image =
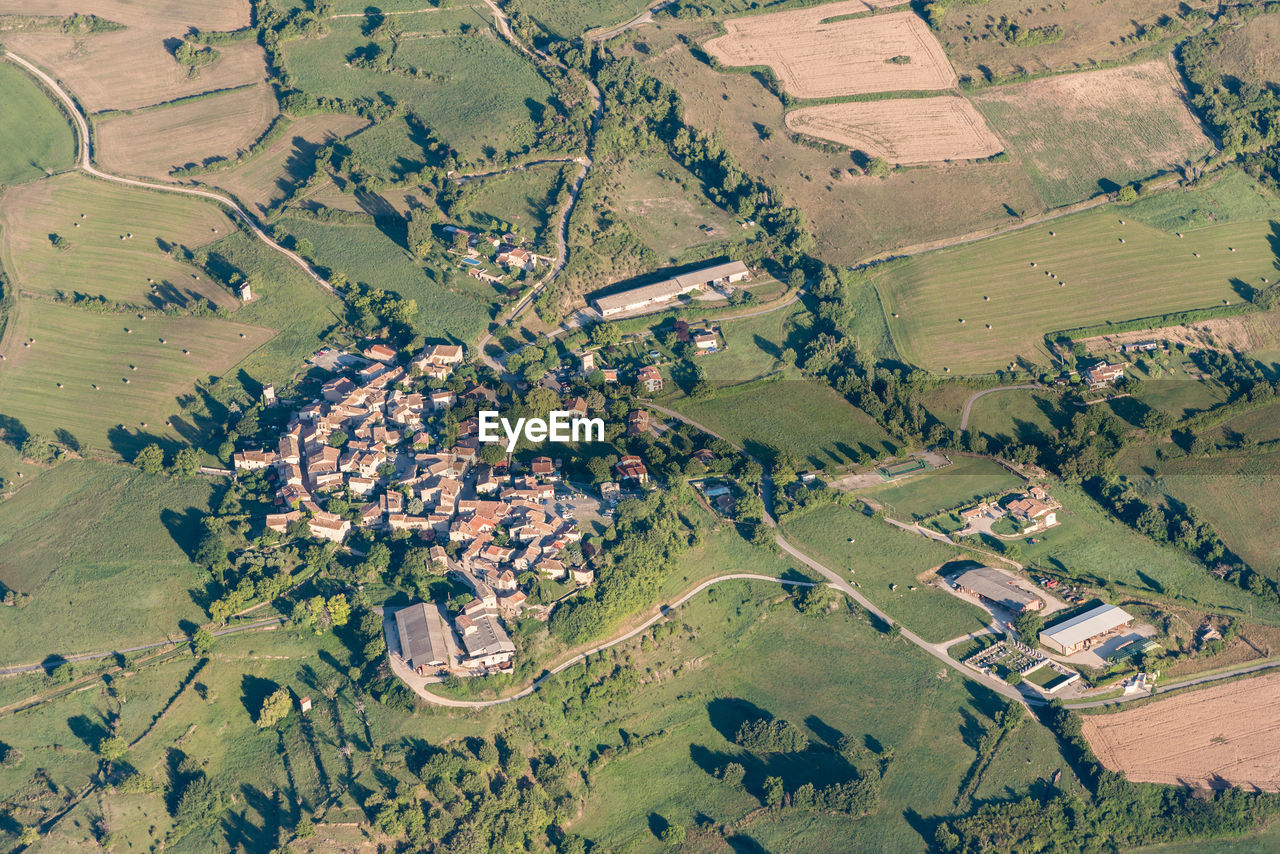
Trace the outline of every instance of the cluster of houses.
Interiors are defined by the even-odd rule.
[[[1023,493],[1017,495],[1003,505],[991,500],[985,501],[962,511],[959,515],[966,524],[964,530],[975,530],[982,519],[999,519],[1007,515],[1018,525],[1020,537],[1045,530],[1058,524],[1057,511],[1061,509],[1061,504],[1039,485],[1032,485]]]
[[[463,348],[455,345],[430,345],[406,365],[397,365],[397,352],[379,343],[363,351],[369,362],[352,377],[342,375],[322,385],[321,396],[293,413],[274,450],[242,450],[232,458],[236,471],[273,470],[279,511],[266,517],[266,527],[282,533],[303,524],[312,536],[341,543],[354,526],[377,531],[406,531],[430,544],[429,556],[468,583],[475,596],[455,619],[452,631],[440,628],[443,617],[436,605],[425,604],[398,621],[402,653],[414,666],[471,675],[511,669],[514,649],[498,618],[517,616],[526,605],[526,594],[519,589],[515,574],[532,571],[552,579],[587,585],[594,581],[592,570],[568,566],[560,559],[565,548],[582,538],[576,524],[554,512],[556,465],[546,456],[532,460],[528,473],[514,478],[505,467],[478,464],[477,418],[464,421],[455,446],[430,452],[422,419],[426,413],[455,405],[454,391],[409,392],[402,390],[411,376],[447,379],[463,360]],[[349,495],[367,500],[357,511],[344,517],[321,508],[324,497]],[[645,483],[648,475],[636,457],[619,462],[619,476]],[[471,386],[461,397],[495,401],[496,393],[482,386]],[[456,560],[445,551],[444,542],[462,544]]]
[[[464,229],[454,225],[445,225],[442,230],[456,238],[459,234],[466,238],[466,251],[451,250],[463,255],[462,265],[472,277],[491,283],[498,283],[503,280],[501,276],[495,276],[482,268],[478,259],[481,244],[487,243],[496,253],[494,260],[511,274],[522,272],[533,272],[540,266],[552,266],[555,261],[553,257],[541,255],[520,246],[521,240],[518,236],[510,233],[500,235],[482,234]]]

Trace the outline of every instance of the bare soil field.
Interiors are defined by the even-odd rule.
[[[1146,341],[1162,341],[1171,346],[1183,346],[1189,350],[1207,349],[1225,352],[1245,352],[1263,349],[1273,349],[1280,345],[1280,312],[1272,311],[1203,321],[1158,329],[1112,334],[1082,340],[1089,353],[1114,351],[1124,344]]]
[[[253,40],[217,45],[220,57],[191,78],[170,51],[192,27],[212,31],[231,31],[249,25],[249,3],[245,0],[202,2],[195,0],[152,0],[144,4],[124,0],[42,0],[41,11],[45,15],[92,14],[125,25],[124,30],[73,37],[54,32],[7,35],[6,46],[45,68],[65,84],[88,112],[146,106],[202,92],[242,85],[266,79],[265,57],[260,46]],[[30,0],[0,0],[0,14],[30,14]]]
[[[312,114],[292,121],[282,135],[257,154],[236,166],[222,171],[196,176],[197,180],[223,188],[231,192],[246,205],[265,215],[293,189],[301,169],[314,162],[314,152],[320,146],[345,137],[366,126],[367,122],[360,117],[340,114]]]
[[[818,251],[832,263],[856,263],[868,257],[919,243],[1017,223],[1017,215],[1036,215],[1044,208],[1019,163],[956,163],[896,172],[886,179],[856,177],[848,152],[828,153],[792,141],[784,129],[784,109],[778,98],[751,75],[721,73],[695,58],[676,38],[704,39],[711,27],[695,21],[661,20],[640,29],[647,54],[630,46],[616,48],[622,56],[633,56],[650,73],[681,90],[688,122],[702,129],[718,131],[749,174],[758,175],[782,190],[788,202],[803,209],[818,241]]]
[[[1003,150],[1003,145],[969,101],[956,95],[935,97],[830,104],[804,108],[787,113],[786,124],[790,129],[842,144],[898,165],[985,158]]]
[[[179,104],[96,121],[97,158],[106,169],[118,173],[166,179],[173,168],[219,156],[231,158],[252,145],[265,131],[278,113],[277,101],[271,88],[264,84]]]
[[[1046,202],[1053,207],[1086,198],[1106,189],[1148,177],[1206,153],[1213,145],[1188,107],[1182,84],[1168,61],[1162,58],[1133,66],[1069,74],[987,90],[973,97],[973,103],[1009,145],[1012,154],[1020,158]]]
[[[1173,23],[1168,34],[1189,33],[1194,25],[1179,18],[1179,12],[1208,8],[1212,5],[1203,0],[1126,0],[1122,3],[1028,3],[1023,0],[990,0],[979,5],[956,3],[948,11],[937,35],[960,76],[978,81],[1007,78],[1012,74],[1080,70],[1125,57],[1153,43],[1132,38],[1139,30],[1168,16]],[[1044,40],[1028,38],[1020,45],[1013,30],[1001,28],[1002,21],[1026,34],[1039,30],[1048,33],[1057,27],[1061,37]]]
[[[868,8],[859,0],[769,14],[724,20],[727,33],[704,43],[706,51],[727,66],[770,66],[788,93],[800,98],[821,98],[874,92],[947,89],[956,83],[956,76],[941,46],[922,18],[909,11],[827,22],[833,18],[853,14]]]
[[[1122,771],[1130,780],[1202,787],[1251,786],[1274,792],[1280,788],[1280,674],[1237,681],[1187,693],[1114,714],[1084,716],[1083,732],[1102,764],[1111,770]]]

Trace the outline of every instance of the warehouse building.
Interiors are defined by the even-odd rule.
[[[659,307],[695,290],[711,288],[744,280],[751,274],[743,262],[733,261],[727,263],[704,268],[673,277],[667,280],[594,299],[593,306],[605,318],[629,312]]]
[[[990,567],[980,566],[965,571],[954,577],[951,583],[959,590],[1006,609],[1016,615],[1029,610],[1042,610],[1045,604],[1043,600],[1019,585],[1013,577],[1001,570]]]
[[[1070,655],[1090,648],[1099,641],[1115,632],[1132,624],[1133,617],[1119,607],[1111,605],[1102,605],[1054,625],[1040,632],[1039,639],[1043,645],[1064,655]]]

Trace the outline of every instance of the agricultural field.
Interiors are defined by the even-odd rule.
[[[972,96],[973,103],[1007,144],[1011,155],[1022,162],[1042,200],[1051,207],[1071,203],[1178,166],[1212,151],[1213,145],[1188,107],[1181,82],[1168,59],[1163,58],[1132,66],[1056,76],[985,90]]]
[[[8,121],[0,124],[0,185],[17,184],[73,167],[75,155],[75,140],[69,123],[42,88],[23,70],[8,63],[0,63],[0,115],[22,117],[22,121]]]
[[[330,20],[328,36],[318,40],[299,39],[282,46],[286,65],[295,86],[310,94],[323,97],[358,98],[384,92],[419,116],[437,135],[457,150],[463,159],[477,162],[512,151],[518,152],[533,142],[533,116],[551,96],[551,89],[532,64],[500,39],[482,2],[442,11],[396,17],[396,24],[403,31],[394,57],[397,64],[413,66],[431,77],[421,78],[349,66],[347,56],[371,41],[363,32],[363,16]]]
[[[882,158],[895,165],[909,165],[951,160],[981,159],[999,153],[1004,147],[969,101],[955,96],[840,103],[801,108],[786,114],[786,125],[792,130],[845,145],[851,149]]]
[[[1018,360],[1046,364],[1043,335],[1070,326],[1120,321],[1239,301],[1242,297],[1235,282],[1256,283],[1275,274],[1271,226],[1265,222],[1240,222],[1200,229],[1181,238],[1125,218],[1125,209],[1111,207],[1063,218],[960,247],[919,256],[888,266],[874,281],[882,299],[895,344],[904,359],[934,372],[948,370],[965,374],[991,372]]]
[[[31,597],[24,607],[7,609],[0,625],[0,666],[38,662],[50,655],[105,651],[164,639],[177,630],[180,619],[202,622],[205,614],[193,597],[207,583],[207,573],[187,560],[200,534],[199,519],[206,512],[214,487],[208,479],[177,479],[145,475],[128,467],[72,460],[41,474],[0,505],[0,584]]]
[[[781,380],[741,389],[722,389],[710,400],[683,399],[674,403],[674,408],[732,442],[742,445],[753,455],[770,446],[791,453],[803,468],[851,464],[864,452],[876,456],[895,452],[897,448],[890,436],[867,415],[824,384],[787,372]]]
[[[138,190],[76,174],[67,174],[10,191],[0,204],[0,258],[18,290],[47,296],[76,292],[139,305],[170,303],[184,305],[200,299],[231,307],[238,303],[236,297],[190,265],[174,257],[165,249],[180,245],[195,249],[235,230],[230,220],[214,204],[176,195]],[[63,249],[54,245],[53,234],[63,238]]]
[[[248,209],[255,213],[265,215],[291,193],[299,181],[306,179],[316,148],[355,133],[366,125],[366,121],[356,116],[320,113],[306,116],[290,121],[282,134],[257,154],[231,168],[194,176],[198,181],[216,186],[231,193]]]
[[[1200,25],[1183,17],[1194,10],[1213,10],[1213,5],[1202,0],[1127,0],[1122,4],[1025,3],[1020,0],[989,0],[980,4],[953,3],[947,11],[937,35],[962,79],[979,83],[1002,80],[1014,75],[1085,69],[1129,57],[1171,34],[1187,35]],[[1171,26],[1155,39],[1135,39],[1134,35],[1168,17]]]
[[[67,444],[115,451],[129,459],[151,436],[178,441],[199,440],[200,427],[177,415],[176,397],[190,390],[194,381],[222,374],[275,334],[271,329],[208,317],[171,317],[160,314],[102,314],[41,299],[20,299],[12,306],[0,350],[6,358],[0,376],[0,414],[18,420],[28,431],[63,437]]]
[[[945,510],[1019,486],[1023,481],[993,461],[980,458],[954,457],[952,465],[872,488],[857,491],[857,495],[867,497],[879,503],[892,505],[894,518],[905,520],[922,520]]]
[[[797,304],[791,307],[744,319],[726,321],[717,325],[725,346],[716,353],[699,357],[698,363],[705,370],[708,381],[717,386],[729,386],[757,379],[779,369],[782,350],[801,344],[813,319],[804,305]],[[692,322],[690,328],[701,328]]]
[[[94,120],[95,158],[105,170],[122,174],[165,179],[172,169],[192,163],[201,163],[213,157],[233,158],[261,137],[279,112],[273,89],[263,83],[230,92],[173,105]]]
[[[176,61],[171,51],[192,28],[209,31],[233,31],[250,25],[250,4],[245,0],[215,3],[197,3],[190,0],[158,0],[143,5],[126,0],[59,0],[40,4],[45,15],[93,14],[122,25],[125,29],[81,35],[65,35],[58,31],[22,32],[6,36],[6,47],[39,65],[66,86],[87,112],[134,109],[204,92],[256,83],[266,78],[265,54],[256,41],[251,39],[218,45],[219,59],[190,76],[187,68]],[[0,0],[0,15],[29,13],[32,5],[24,0]]]
[[[447,337],[470,342],[482,332],[494,311],[496,292],[490,286],[486,296],[479,289],[483,284],[451,268],[441,271],[423,267],[378,227],[366,224],[324,224],[285,215],[276,223],[281,232],[311,242],[318,262],[345,274],[352,280],[399,293],[402,297],[416,300],[418,308],[416,324],[419,331],[431,338]],[[433,277],[447,276],[443,284]]]
[[[817,241],[816,253],[831,263],[854,264],[902,249],[1013,225],[1044,208],[1019,163],[952,163],[924,169],[897,170],[885,179],[863,176],[847,152],[829,153],[792,141],[785,129],[784,106],[754,74],[720,72],[695,57],[680,39],[703,40],[715,32],[708,24],[695,21],[664,19],[628,34],[639,41],[615,49],[619,55],[633,57],[650,73],[681,91],[687,122],[705,131],[716,131],[750,174],[758,176],[783,192],[788,202],[802,209]]]
[[[1215,48],[1207,54],[1207,64],[1220,72],[1222,80],[1232,88],[1240,84],[1266,89],[1275,87],[1280,80],[1280,15],[1268,12],[1255,15],[1241,25],[1227,29],[1215,38]]]
[[[615,211],[630,224],[636,234],[663,264],[676,264],[713,250],[716,245],[751,235],[742,229],[734,216],[708,201],[697,178],[669,157],[661,154],[626,161],[620,168],[609,196]]]
[[[948,89],[956,83],[956,76],[939,43],[922,18],[910,11],[853,18],[843,17],[865,11],[868,7],[860,0],[843,2],[723,20],[726,33],[703,43],[704,50],[722,64],[733,67],[769,66],[787,93],[798,98],[824,98],[880,92]]]
[[[973,404],[967,428],[973,435],[984,435],[996,440],[1032,444],[1050,437],[1069,423],[1072,412],[1061,407],[1057,394],[1047,392],[1028,390],[1007,390],[983,396]]]
[[[851,572],[850,579],[858,584],[860,592],[905,627],[931,642],[941,642],[985,627],[990,619],[986,611],[925,583],[933,570],[962,554],[958,549],[897,528],[863,514],[861,510],[839,505],[830,505],[802,512],[798,517],[784,520],[781,531],[795,546],[825,565],[842,573]]]
[[[1083,732],[1101,763],[1111,770],[1123,772],[1129,780],[1219,788],[1232,785],[1271,791],[1280,790],[1275,758],[1280,752],[1280,731],[1275,727],[1274,707],[1280,696],[1280,676],[1272,674],[1191,691],[1118,713],[1084,716]]]

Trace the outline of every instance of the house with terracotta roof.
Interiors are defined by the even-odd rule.
[[[647,392],[653,393],[663,391],[664,383],[660,370],[655,366],[650,365],[642,367],[637,375],[637,382],[642,385]]]
[[[632,455],[623,456],[615,466],[620,480],[627,481],[632,481],[639,484],[647,484],[649,477],[646,467],[638,456]]]

